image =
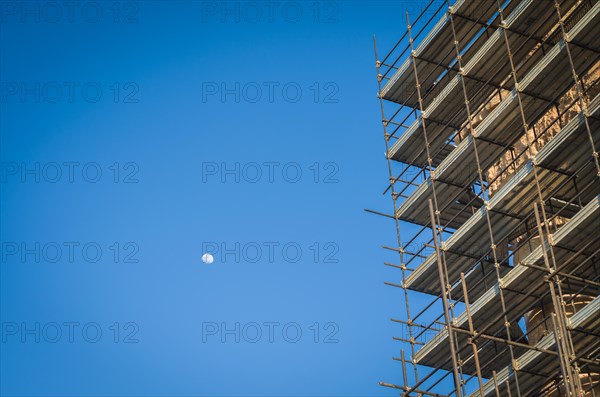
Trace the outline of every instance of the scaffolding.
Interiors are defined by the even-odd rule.
[[[392,197],[393,214],[385,216],[395,220],[396,242],[384,248],[397,255],[397,263],[385,262],[398,271],[397,281],[385,283],[400,290],[401,312],[392,321],[402,327],[403,335],[394,337],[400,344],[401,381],[379,383],[406,396],[539,396],[600,397],[600,166],[598,156],[600,140],[600,0],[430,0],[412,22],[406,14],[406,32],[381,60],[374,40],[380,103],[389,179],[384,194]]]

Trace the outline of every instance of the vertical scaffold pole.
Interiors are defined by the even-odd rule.
[[[443,275],[441,256],[438,240],[437,229],[432,201],[429,198],[428,203],[431,221],[432,230],[438,268],[438,272],[441,291],[442,289],[442,300],[444,311],[444,315],[448,336],[452,359],[454,383],[457,397],[461,397],[463,395],[461,381],[459,377],[458,368],[457,357],[454,342],[454,337],[453,324],[450,318],[447,297],[446,285]]]
[[[415,348],[412,325],[408,291],[406,287],[406,268],[404,258],[404,252],[399,221],[397,214],[398,205],[397,202],[397,195],[395,189],[395,179],[389,153],[389,135],[387,131],[387,124],[385,120],[385,108],[382,93],[381,72],[380,74],[381,63],[378,57],[376,37],[373,37],[374,45],[374,51],[377,71],[378,91],[378,96],[380,104],[382,122],[384,137],[389,178],[388,181],[390,188],[393,205],[394,217],[399,257],[401,269],[402,281],[402,288],[404,293],[405,309],[409,325],[408,326],[409,337],[411,348],[411,363],[413,367],[415,379],[418,383],[419,377],[417,366],[412,359],[416,353]]]

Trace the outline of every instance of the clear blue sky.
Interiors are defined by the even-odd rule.
[[[374,1],[248,3],[187,1],[81,2],[71,8],[63,3],[1,1],[0,18],[1,126],[1,318],[0,391],[2,395],[157,396],[374,396],[395,395],[395,391],[378,386],[377,381],[400,382],[399,344],[391,336],[403,336],[401,327],[388,319],[403,316],[401,290],[382,285],[384,281],[400,282],[399,272],[382,264],[397,258],[379,247],[396,243],[392,220],[363,213],[363,207],[391,212],[391,201],[382,195],[387,178],[375,74],[372,35],[376,33],[381,51],[388,50],[404,31],[404,12],[418,10],[424,2]],[[203,252],[214,252],[214,264],[202,263]]]

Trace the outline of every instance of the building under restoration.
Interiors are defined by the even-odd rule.
[[[392,320],[399,326],[395,338],[401,345],[398,379],[380,382],[404,396],[600,396],[600,169],[598,155],[600,139],[600,0],[434,0],[424,4],[417,18],[407,22],[406,32],[384,57],[376,59],[389,180],[386,191],[392,198],[398,245],[388,249],[399,255],[396,263],[385,263],[397,271],[397,278],[385,284],[399,288],[399,311]]]

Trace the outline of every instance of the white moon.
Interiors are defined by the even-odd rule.
[[[206,253],[202,255],[202,261],[206,264],[212,264],[214,261],[213,255]]]

